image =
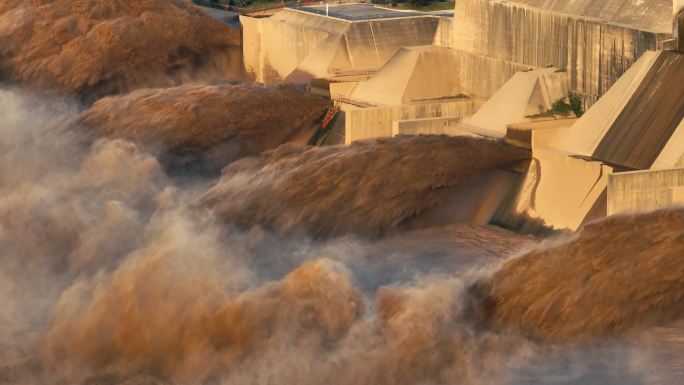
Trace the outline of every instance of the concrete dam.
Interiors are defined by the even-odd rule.
[[[0,384],[5,385],[273,385],[681,385],[684,374],[684,1],[680,0],[462,0],[427,4],[366,4],[332,0],[321,3],[236,0],[0,0]]]
[[[628,193],[611,191],[622,178],[637,178],[654,170],[683,167],[684,135],[682,35],[682,5],[678,0],[623,1],[508,1],[458,0],[452,14],[405,13],[361,4],[333,5],[314,7],[287,8],[268,18],[241,17],[245,71],[253,81],[264,84],[299,84],[331,99],[335,106],[335,116],[327,130],[331,132],[329,144],[403,135],[437,134],[494,137],[532,150],[533,162],[515,172],[514,185],[504,181],[486,221],[512,228],[532,230],[541,226],[557,229],[576,229],[590,220],[606,216],[617,207],[638,211],[638,205],[616,202]],[[553,110],[561,102],[570,103],[570,98],[581,108],[570,113]],[[659,203],[643,203],[644,207],[658,207],[677,203],[678,192]],[[680,182],[662,182],[676,189]]]

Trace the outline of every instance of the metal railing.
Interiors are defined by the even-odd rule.
[[[272,5],[268,5],[251,7],[247,7],[220,3],[209,0],[191,0],[194,4],[206,7],[218,9],[237,13],[241,15],[245,15],[253,13],[270,11],[285,8],[300,9],[307,6],[330,4],[343,4],[347,3],[358,2],[358,0],[331,0],[319,1],[311,0],[289,1],[282,1],[276,2]],[[316,13],[315,10],[312,12]]]
[[[227,11],[233,12],[237,13],[241,15],[246,15],[252,13],[259,12],[263,12],[267,11],[280,9],[285,7],[290,3],[284,2],[279,2],[272,5],[268,5],[256,7],[242,7],[234,5],[224,4],[215,2],[208,0],[191,0],[194,4],[206,7]]]

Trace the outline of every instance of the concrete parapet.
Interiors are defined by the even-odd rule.
[[[359,140],[383,137],[391,137],[393,133],[393,123],[396,121],[429,118],[448,117],[454,118],[467,116],[473,113],[477,107],[476,101],[468,99],[458,99],[454,100],[444,100],[392,106],[382,106],[365,108],[352,106],[344,106],[343,109],[346,113],[345,122],[345,143],[350,143]]]
[[[443,117],[439,118],[430,118],[410,120],[401,120],[393,122],[392,132],[392,136],[409,135],[438,135],[461,136],[475,136],[475,134],[461,128],[459,124],[463,121],[461,117]]]
[[[653,170],[618,173],[610,175],[608,185],[608,215],[612,215],[625,212],[642,212],[655,210],[671,206],[684,204],[684,167],[675,169]]]
[[[571,127],[577,120],[577,118],[562,118],[548,117],[550,118],[537,119],[527,122],[508,125],[505,140],[509,144],[530,149],[535,148],[547,147],[552,141],[558,133]]]

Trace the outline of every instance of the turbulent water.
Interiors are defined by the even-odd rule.
[[[179,0],[0,1],[0,80],[15,86],[0,85],[0,384],[129,384],[407,384],[519,385],[536,384],[681,384],[683,378],[684,326],[680,320],[684,290],[683,209],[671,209],[645,215],[616,217],[589,225],[576,235],[542,241],[488,226],[454,225],[411,230],[407,223],[429,210],[441,211],[455,192],[513,162],[528,160],[530,153],[495,141],[430,136],[367,141],[348,146],[314,148],[282,143],[299,141],[326,106],[320,99],[283,90],[178,83],[215,78],[226,84],[237,33]],[[196,171],[210,167],[225,167],[219,180]],[[131,94],[97,100],[101,96],[136,90]]]
[[[268,88],[227,85],[210,86],[194,84],[168,88],[138,90],[126,95],[110,97],[99,100],[68,126],[98,138],[102,136],[130,140],[158,157],[166,170],[174,174],[185,173],[217,174],[227,164],[241,157],[255,155],[285,143],[296,143],[305,144],[320,124],[320,119],[329,107],[329,100],[300,92],[292,88]]]
[[[583,229],[570,241],[531,252],[504,265],[491,279],[490,285],[485,288],[488,318],[498,325],[553,339],[574,339],[618,335],[632,329],[664,324],[680,318],[684,312],[684,208],[676,208],[639,215],[622,215],[589,225]]]
[[[666,383],[681,374],[677,365],[679,329],[636,330],[628,339],[614,338],[626,328],[597,333],[581,345],[553,345],[477,321],[480,297],[472,291],[493,280],[492,296],[516,277],[510,266],[532,260],[545,267],[539,255],[569,256],[546,246],[497,269],[502,261],[539,243],[533,239],[486,227],[456,226],[404,233],[372,242],[348,235],[320,242],[304,236],[280,235],[256,225],[244,231],[220,223],[196,201],[208,185],[178,186],[165,175],[156,159],[128,141],[103,139],[89,146],[63,130],[54,130],[78,114],[77,104],[5,90],[0,93],[0,255],[0,319],[0,382],[16,384],[288,383],[309,384],[507,384]],[[563,283],[551,270],[519,280],[533,282],[542,276]],[[581,235],[565,245],[588,244]],[[511,327],[518,324],[503,317],[493,318]],[[662,267],[677,275],[666,257]],[[547,326],[562,331],[563,322]],[[527,287],[524,281],[517,287],[523,294]],[[663,219],[666,228],[678,227]],[[604,267],[616,258],[605,257]]]
[[[463,137],[426,136],[422,137],[403,137],[356,142],[349,146],[322,147],[284,146],[255,158],[248,159],[229,165],[216,185],[202,198],[202,202],[213,209],[226,221],[243,225],[255,223],[268,226],[287,233],[302,232],[322,237],[338,236],[351,233],[371,237],[387,233],[434,207],[444,206],[457,190],[499,167],[529,158],[529,152],[497,141]]]
[[[49,88],[90,102],[104,95],[124,93],[137,88],[174,85],[193,80],[208,81],[230,79],[237,80],[240,76],[240,36],[238,31],[227,26],[182,1],[150,0],[44,0],[40,1],[4,0],[0,4],[0,81],[35,88]]]

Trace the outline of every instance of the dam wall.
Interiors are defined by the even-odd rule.
[[[278,83],[297,68],[299,64],[325,40],[334,35],[340,35],[348,28],[348,23],[342,20],[315,16],[292,10],[283,10],[268,18],[253,18],[246,16],[240,16],[243,36],[244,67],[247,75],[254,78],[258,83],[271,84]]]
[[[567,71],[573,88],[590,104],[606,92],[618,78],[648,50],[655,50],[665,41],[671,39],[672,3],[668,0],[654,0],[641,2],[641,6],[625,4],[618,0],[595,2],[584,0],[569,2],[543,1],[508,1],[458,0],[456,4],[453,31],[453,45],[455,49],[508,62],[538,67],[554,67]],[[483,70],[480,66],[480,73],[497,73],[492,69]]]
[[[358,73],[370,73],[379,69],[402,47],[429,45],[434,43],[436,32],[441,24],[440,17],[430,16],[418,16],[363,20],[346,20],[293,9],[284,9],[271,17],[263,18],[240,17],[244,43],[244,65],[247,76],[262,84],[297,83],[307,84],[312,78],[341,76]]]
[[[351,64],[354,70],[376,70],[383,66],[400,48],[427,45],[432,43],[439,24],[439,17],[408,17],[406,18],[380,19],[357,22],[352,23],[344,36]]]
[[[627,212],[641,212],[650,211],[677,205],[684,205],[684,168],[618,173],[609,176],[608,187],[608,215],[612,215]]]

